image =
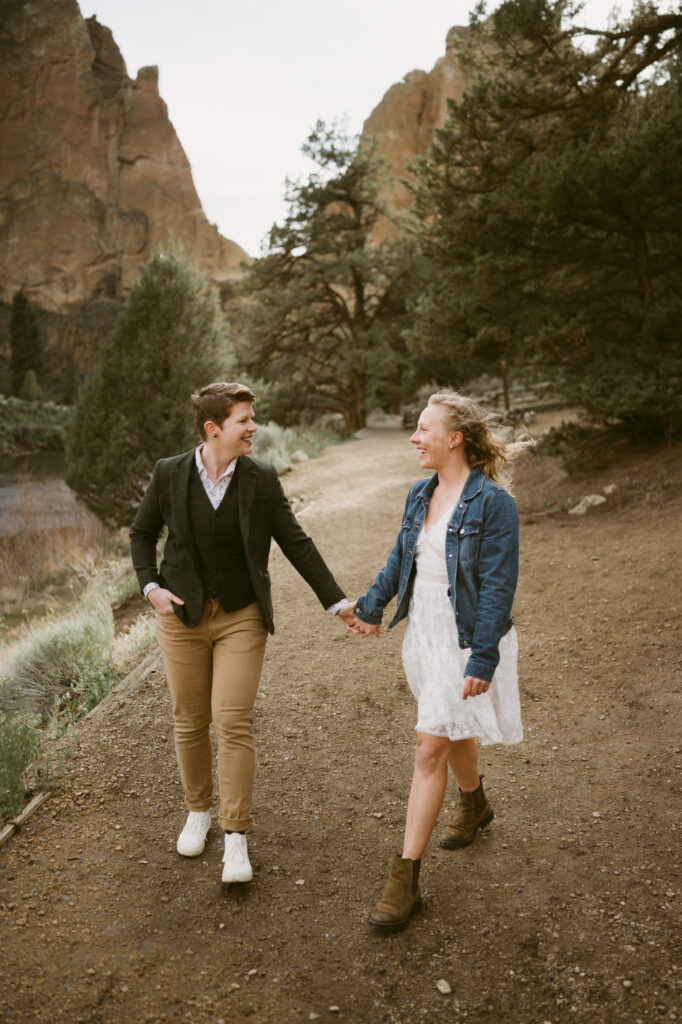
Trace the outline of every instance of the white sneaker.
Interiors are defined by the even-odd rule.
[[[185,825],[177,840],[177,852],[181,855],[187,857],[194,857],[200,855],[205,848],[206,838],[211,826],[211,811],[197,812],[190,811]]]
[[[252,867],[249,861],[246,836],[238,833],[225,834],[225,849],[223,861],[222,883],[247,882],[252,880],[253,874]]]

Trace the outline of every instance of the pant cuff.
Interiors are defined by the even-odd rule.
[[[234,832],[245,831],[251,827],[251,817],[239,819],[232,819],[220,817],[219,820],[220,827],[225,831],[230,831]]]

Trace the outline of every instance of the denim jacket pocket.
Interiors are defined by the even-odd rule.
[[[457,531],[458,547],[458,562],[464,567],[476,564],[479,556],[481,533],[481,521],[473,519],[468,521],[463,522]]]

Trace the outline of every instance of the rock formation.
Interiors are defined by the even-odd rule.
[[[460,98],[472,80],[471,72],[460,63],[457,56],[457,42],[466,36],[467,28],[453,27],[447,34],[445,55],[438,60],[430,72],[415,70],[405,75],[403,81],[392,86],[364,123],[362,137],[376,140],[378,152],[387,162],[393,181],[385,196],[396,212],[404,211],[410,205],[411,197],[399,178],[409,177],[406,168],[407,162],[426,152],[435,135],[435,130],[443,124],[447,115],[447,100]],[[372,235],[376,242],[392,233],[389,222],[383,220]]]
[[[208,277],[218,282],[234,276],[245,251],[222,236],[205,218],[192,179],[190,166],[158,91],[157,68],[142,68],[133,82],[109,30],[92,18],[83,20],[76,0],[2,0],[0,38],[0,299],[7,303],[22,284],[29,299],[43,309],[63,313],[91,298],[117,296],[129,286],[154,248],[175,237]]]

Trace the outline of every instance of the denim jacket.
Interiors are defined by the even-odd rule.
[[[490,682],[499,661],[499,641],[514,624],[511,612],[518,574],[519,521],[515,502],[508,492],[475,468],[470,472],[459,500],[449,521],[446,537],[446,559],[449,584],[448,592],[455,615],[460,648],[472,648],[466,667],[467,674]],[[397,593],[397,611],[389,625],[389,629],[407,616],[415,572],[415,546],[426,516],[429,500],[438,482],[438,474],[413,484],[408,494],[401,529],[387,562],[367,592],[356,604],[355,616],[373,625],[381,622],[384,608]]]

